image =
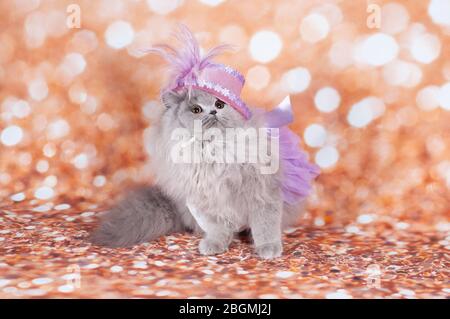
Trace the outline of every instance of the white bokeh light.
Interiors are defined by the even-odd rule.
[[[401,4],[393,2],[395,3],[389,3],[383,6],[381,10],[381,31],[391,34],[397,34],[403,31],[407,28],[410,18],[409,14],[406,8]]]
[[[15,117],[20,118],[24,118],[28,116],[31,112],[31,108],[28,102],[24,100],[17,100],[13,105],[12,107],[12,111]]]
[[[282,77],[282,84],[284,89],[289,93],[293,94],[300,93],[306,90],[309,86],[311,81],[311,77],[310,73],[308,69],[302,67],[298,67],[290,70],[285,73]]]
[[[93,185],[97,187],[101,187],[105,185],[106,184],[106,180],[105,176],[101,175],[98,175],[97,177],[96,175],[93,181]]]
[[[147,4],[150,10],[151,10],[156,13],[161,15],[165,15],[173,11],[183,4],[183,0],[147,0]]]
[[[71,208],[71,205],[69,204],[63,203],[65,204],[59,204],[54,207],[55,210],[59,211],[66,210]]]
[[[407,62],[400,60],[396,60],[389,63],[383,67],[383,78],[386,83],[393,86],[412,87],[416,86],[421,82],[422,78],[422,72],[420,68],[416,65],[412,63]]]
[[[383,33],[377,33],[370,36],[357,45],[355,51],[355,58],[358,62],[368,64],[374,66],[379,66],[384,65],[390,62],[396,58],[399,52],[399,46],[395,39],[391,36]]]
[[[267,63],[275,59],[280,53],[282,49],[282,41],[279,35],[272,31],[263,30],[258,32],[253,35],[250,41],[249,47],[252,58],[257,61],[263,63]]]
[[[408,80],[403,84],[404,87],[411,88],[416,86],[421,83],[423,75],[422,69],[417,65],[412,63],[409,66]]]
[[[16,202],[19,202],[25,200],[26,196],[23,192],[21,192],[19,193],[14,194],[9,198],[12,200]]]
[[[311,147],[321,147],[325,144],[327,137],[327,132],[325,128],[321,125],[317,124],[311,124],[305,129],[304,134],[304,139],[306,144]]]
[[[419,91],[416,97],[416,102],[419,108],[423,110],[428,111],[435,109],[439,107],[439,92],[440,88],[437,86],[427,86]]]
[[[81,111],[87,114],[94,114],[96,111],[99,103],[96,97],[88,95],[86,98],[85,102],[80,105],[80,107]]]
[[[341,10],[339,6],[333,3],[325,3],[323,4],[318,6],[312,9],[311,13],[317,13],[321,15],[326,18],[328,23],[329,23],[330,27],[337,25],[341,23],[343,19],[343,15]]]
[[[339,153],[335,147],[329,146],[327,146],[322,148],[316,153],[315,158],[315,163],[321,167],[322,168],[330,168],[332,167],[338,162],[339,158]]]
[[[365,127],[375,119],[380,116],[384,113],[385,107],[384,103],[381,99],[374,97],[368,97],[353,105],[350,110],[347,116],[347,119],[350,125],[359,128]]]
[[[246,78],[246,82],[247,82],[249,86],[256,90],[260,90],[264,88],[269,84],[271,76],[269,69],[267,67],[260,65],[256,65],[248,70]]]
[[[341,100],[341,98],[339,92],[335,89],[331,87],[325,87],[317,91],[317,92],[314,99],[315,105],[318,110],[322,112],[327,113],[331,112],[335,110],[339,107]]]
[[[21,165],[25,167],[30,165],[33,159],[32,155],[30,153],[26,152],[21,152],[17,157],[17,162]]]
[[[70,101],[76,104],[82,104],[86,102],[87,100],[88,94],[84,88],[85,87],[83,87],[79,85],[74,85],[72,86],[71,86],[68,93],[69,93],[69,97]]]
[[[52,157],[56,154],[56,147],[51,143],[47,144],[43,147],[43,154],[47,157],[51,158]]]
[[[46,12],[45,17],[46,22],[45,25],[46,31],[48,36],[53,37],[59,37],[63,35],[70,30],[66,27],[66,14],[60,10],[53,9]]]
[[[33,80],[28,84],[28,92],[30,96],[33,100],[40,101],[44,100],[47,96],[49,91],[47,84],[47,83],[44,79],[40,78]]]
[[[431,0],[428,7],[428,13],[432,19],[434,23],[439,24],[446,26],[450,26],[450,0]]]
[[[123,15],[123,14],[126,9],[125,1],[121,0],[95,0],[98,4],[98,8],[96,13],[99,19],[111,19],[115,17]]]
[[[411,23],[405,31],[400,35],[399,36],[399,42],[402,47],[403,48],[407,48],[409,51],[411,47],[414,40],[416,39],[427,32],[427,28],[424,24],[416,22],[415,23]]]
[[[26,16],[24,27],[25,42],[28,48],[36,48],[41,46],[45,43],[47,35],[46,24],[46,18],[45,14],[41,11],[35,11]]]
[[[47,160],[39,160],[37,164],[36,165],[36,169],[39,173],[43,173],[47,172],[49,168],[49,164]]]
[[[84,153],[77,155],[73,160],[73,164],[76,168],[81,170],[87,168],[89,164],[88,156],[85,154]]]
[[[29,12],[38,8],[41,3],[41,0],[14,0],[15,10],[17,10],[24,13],[27,12]]]
[[[50,187],[55,187],[57,185],[58,181],[57,177],[53,175],[49,175],[51,176],[47,176],[44,181],[44,185]]]
[[[116,21],[109,25],[105,33],[106,43],[111,47],[115,49],[119,49],[123,48],[132,43],[134,36],[134,31],[132,27],[129,23],[125,21],[120,20]]]
[[[330,27],[328,21],[325,17],[320,14],[312,13],[304,18],[301,23],[300,28],[300,33],[303,40],[310,43],[315,43],[320,41],[326,38],[330,30]]]
[[[426,64],[428,64],[432,62],[439,57],[441,50],[441,43],[438,37],[429,33],[425,33],[414,38],[412,41],[410,50],[413,57],[416,61]]]
[[[52,198],[54,195],[54,190],[50,187],[46,186],[42,186],[35,190],[34,195],[34,197],[38,199],[45,200]]]
[[[209,6],[217,6],[222,3],[226,1],[224,0],[198,0],[202,3]]]
[[[351,50],[353,46],[351,42],[345,41],[338,41],[334,43],[333,44],[328,55],[329,58],[331,63],[335,66],[339,68],[345,68],[351,65],[353,62],[352,56],[349,53]]]
[[[395,60],[388,64],[383,67],[383,75],[384,81],[390,85],[396,86],[400,86],[407,82],[409,75],[409,63],[399,60]]]
[[[242,26],[235,24],[231,24],[221,28],[219,35],[219,41],[223,43],[228,43],[241,47],[246,47],[248,44],[248,37],[246,32],[242,27]]]
[[[6,146],[12,146],[16,145],[22,141],[23,137],[23,131],[21,127],[14,125],[6,127],[1,133],[0,138],[0,139],[2,143]]]
[[[357,107],[353,106],[348,115],[347,119],[349,123],[349,124],[355,127],[361,128],[369,124],[373,119],[373,115],[372,111],[369,107],[365,106],[359,106]]]
[[[440,107],[446,110],[450,110],[450,82],[447,83],[440,87],[439,92],[438,98],[439,100]]]
[[[84,71],[86,67],[86,62],[83,55],[79,53],[68,53],[64,58],[62,63],[62,67],[63,67],[69,72],[71,76],[76,76],[84,72]]]
[[[72,38],[69,43],[70,48],[73,50],[82,54],[86,54],[93,51],[94,50],[98,47],[98,42],[97,35],[95,32],[88,30],[81,30],[74,34]]]
[[[50,139],[56,139],[61,138],[67,135],[70,131],[70,127],[67,121],[63,119],[58,119],[49,124],[47,128],[47,138]]]

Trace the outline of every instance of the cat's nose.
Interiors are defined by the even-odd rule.
[[[210,111],[210,114],[213,115],[217,114],[217,110],[214,110]]]

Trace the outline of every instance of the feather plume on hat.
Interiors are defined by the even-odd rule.
[[[198,78],[200,70],[201,71],[210,65],[215,64],[212,59],[228,50],[232,50],[233,46],[226,44],[219,45],[209,50],[206,54],[202,55],[199,44],[194,35],[185,24],[179,24],[176,32],[173,32],[174,37],[182,46],[178,49],[166,44],[162,44],[156,45],[147,51],[148,52],[157,54],[164,58],[169,64],[169,69],[170,81],[165,90],[170,90],[175,89],[183,85],[183,83],[194,83]]]

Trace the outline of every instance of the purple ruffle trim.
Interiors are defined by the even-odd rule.
[[[320,171],[319,167],[309,162],[307,155],[302,149],[301,151],[299,144],[300,138],[287,127],[280,127],[279,132],[280,158],[281,165],[283,172],[283,177],[281,182],[283,197],[285,202],[292,205],[297,203],[302,200],[310,194],[312,181],[319,175]]]
[[[289,129],[287,125],[293,121],[293,117],[290,108],[284,108],[279,106],[273,110],[265,113],[265,120],[268,127],[279,128],[279,141],[280,163],[282,170],[282,176],[281,185],[283,197],[285,202],[292,205],[296,204],[305,198],[309,195],[312,187],[312,181],[319,175],[320,171],[318,166],[309,162],[307,154],[300,147],[300,138],[294,132]]]
[[[225,88],[218,84],[202,80],[195,81],[191,81],[185,82],[181,85],[176,88],[177,89],[187,86],[186,87],[190,86],[198,88],[207,90],[209,92],[214,92],[222,98],[240,113],[244,116],[245,119],[249,119],[252,114],[246,104],[237,96],[232,92],[226,88]]]

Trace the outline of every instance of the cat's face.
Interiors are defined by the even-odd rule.
[[[199,121],[203,129],[214,128],[222,129],[242,126],[244,122],[242,115],[229,105],[212,95],[203,91],[192,89],[190,96],[186,91],[181,93],[171,92],[166,92],[162,97],[163,103],[169,110],[167,115],[172,117],[181,126],[193,131],[195,121]]]

